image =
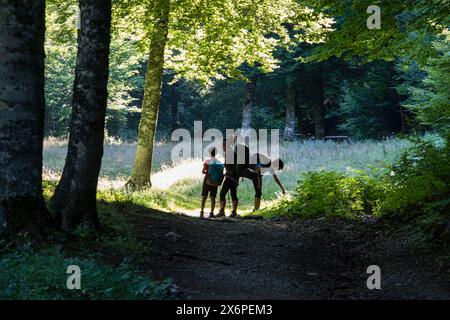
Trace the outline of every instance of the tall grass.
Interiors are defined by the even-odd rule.
[[[409,141],[393,138],[380,141],[362,141],[351,144],[312,140],[283,143],[280,147],[280,155],[285,163],[285,169],[278,175],[286,190],[292,190],[295,186],[301,173],[324,170],[330,171],[343,172],[353,169],[365,170],[370,174],[374,168],[379,168],[385,163],[393,163],[411,143]],[[202,175],[201,173],[202,163],[201,159],[191,159],[173,163],[171,157],[172,143],[160,142],[155,145],[152,182],[155,189],[164,191],[171,200],[175,206],[193,210],[197,210],[197,204],[201,188]],[[122,143],[115,141],[107,141],[105,148],[99,185],[101,189],[116,188],[122,188],[132,168],[136,146],[135,143]],[[51,138],[47,138],[44,145],[44,169],[45,179],[52,180],[58,179],[64,163],[67,145],[66,141]],[[251,182],[244,178],[239,187],[239,197],[242,206],[247,209],[251,207],[254,192]],[[268,176],[263,179],[263,200],[270,201],[277,197],[279,190],[272,177]]]

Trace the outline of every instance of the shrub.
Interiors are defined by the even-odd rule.
[[[391,183],[394,186],[384,201],[381,209],[385,217],[389,217],[409,221],[416,219],[425,231],[427,230],[437,236],[443,232],[446,224],[450,218],[450,145],[448,137],[447,141],[442,145],[428,141],[417,140],[412,148],[404,153],[400,160],[391,168],[394,174],[391,178]]]
[[[371,214],[377,212],[380,204],[380,200],[384,197],[386,186],[375,178],[368,175],[362,171],[354,171],[349,176],[343,173],[320,171],[318,172],[308,172],[302,176],[293,194],[289,197],[284,198],[277,203],[274,207],[267,209],[279,214],[295,217],[310,218],[320,216],[342,216],[353,217],[363,214]]]
[[[413,146],[403,154],[401,158],[394,165],[386,166],[390,174],[381,171],[377,174],[375,170],[369,175],[363,171],[354,170],[349,174],[323,171],[305,173],[300,179],[294,193],[275,202],[261,213],[267,216],[274,215],[284,215],[292,217],[310,218],[320,216],[338,216],[355,217],[362,214],[375,214],[392,221],[411,222],[419,227],[425,238],[439,238],[445,235],[450,237],[448,226],[450,222],[450,144],[448,140],[422,140],[416,139]]]

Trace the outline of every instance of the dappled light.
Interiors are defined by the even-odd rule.
[[[297,315],[302,309],[291,303],[278,308],[275,300],[450,299],[450,18],[447,1],[229,0],[0,0],[0,300],[22,299],[39,300],[83,300],[174,299],[162,311],[162,316],[209,318],[215,316],[279,316],[281,308]],[[160,304],[141,304],[153,316]],[[326,307],[313,306],[313,312],[334,309]],[[244,304],[240,300],[265,300]]]

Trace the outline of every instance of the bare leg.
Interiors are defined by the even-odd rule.
[[[216,217],[221,217],[225,216],[225,211],[226,201],[220,201],[220,210],[218,214],[217,213]]]
[[[260,208],[261,200],[260,198],[256,198],[255,196],[254,201],[254,211],[258,211]]]
[[[238,201],[232,201],[232,212],[230,216],[231,217],[237,217],[237,213]]]
[[[233,211],[236,211],[238,206],[238,201],[232,201],[232,207]]]
[[[201,201],[201,206],[200,217],[203,218],[204,214],[204,209],[206,202],[207,197],[206,196],[202,196]]]
[[[214,213],[216,201],[217,200],[213,197],[212,199],[211,197],[211,213]]]

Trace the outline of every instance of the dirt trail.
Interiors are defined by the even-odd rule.
[[[145,259],[142,267],[155,278],[162,279],[170,277],[181,289],[183,297],[197,299],[423,299],[450,299],[450,264],[448,260],[438,264],[436,258],[443,253],[414,252],[408,247],[405,235],[388,233],[378,222],[352,222],[341,220],[288,220],[202,219],[141,209],[128,215],[139,238],[151,241],[149,252],[144,253]],[[366,268],[373,264],[379,265],[382,272],[382,290],[368,290],[366,286]]]

